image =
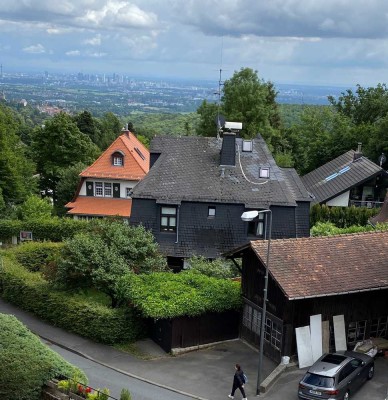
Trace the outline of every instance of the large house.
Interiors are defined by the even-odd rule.
[[[311,315],[322,314],[322,321],[328,321],[330,336],[330,349],[334,349],[333,322],[333,315],[344,315],[347,345],[351,350],[357,342],[372,337],[388,338],[388,231],[376,231],[364,233],[319,237],[275,240],[271,242],[268,269],[269,275],[267,298],[267,309],[264,335],[264,353],[279,362],[282,356],[291,356],[296,354],[295,328],[309,325]],[[258,240],[233,250],[226,255],[233,259],[242,258],[242,292],[244,307],[239,336],[255,345],[260,343],[260,326],[262,314],[264,279],[267,260],[268,242]]]
[[[80,173],[81,179],[74,199],[65,206],[70,210],[66,213],[76,219],[87,219],[99,217],[114,216],[118,216],[128,220],[131,214],[132,199],[131,201],[132,190],[136,185],[147,173],[149,169],[149,151],[137,138],[134,134],[125,129],[122,134],[111,144],[93,164]]]
[[[360,143],[357,151],[351,150],[345,153],[302,177],[302,181],[312,197],[312,204],[324,204],[328,206],[360,206],[372,208],[375,207],[381,207],[388,187],[388,173],[380,166],[363,156]]]
[[[151,143],[150,156],[151,164],[149,174],[133,189],[132,201],[131,224],[141,224],[152,231],[162,251],[168,258],[169,266],[184,267],[184,260],[194,255],[201,255],[210,259],[218,257],[224,252],[253,239],[266,238],[266,225],[265,214],[260,214],[251,222],[243,222],[240,217],[245,211],[271,209],[273,218],[272,229],[272,238],[292,238],[309,236],[309,218],[310,198],[295,169],[278,167],[261,136],[251,140],[245,140],[236,136],[234,132],[225,132],[222,138],[210,138],[193,136],[177,137],[155,137]]]

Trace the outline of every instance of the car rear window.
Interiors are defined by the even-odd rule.
[[[313,386],[329,388],[334,386],[334,378],[319,375],[310,373],[307,373],[304,378],[303,381],[305,383]]]
[[[341,355],[335,354],[328,354],[321,360],[322,362],[331,363],[337,365],[341,364],[347,357]]]

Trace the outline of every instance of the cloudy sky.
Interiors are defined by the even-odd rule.
[[[333,85],[353,85],[371,86],[387,82],[388,52],[388,0],[132,0],[0,0],[0,62],[3,66],[3,73],[14,71],[106,73],[117,73],[133,76],[195,78],[217,81],[221,64],[225,80],[242,67],[249,67],[258,71],[261,78],[278,83],[295,83]]]

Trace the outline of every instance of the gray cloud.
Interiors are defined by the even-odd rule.
[[[356,83],[382,81],[386,77],[388,41],[388,2],[384,0],[266,0],[132,0],[64,0],[60,2],[45,0],[2,0],[0,15],[0,60],[4,66],[10,65],[21,70],[26,67],[77,70],[79,65],[97,72],[115,72],[216,79],[222,62],[225,79],[236,70],[246,66],[256,69],[266,79],[285,82]]]

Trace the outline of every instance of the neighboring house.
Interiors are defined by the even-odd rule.
[[[362,206],[372,208],[381,206],[385,196],[388,185],[388,173],[381,167],[362,155],[360,144],[357,151],[351,150],[345,153],[302,177],[303,182],[313,199],[312,203],[326,204],[328,206]]]
[[[379,223],[381,223],[379,224],[388,223],[388,191],[384,201],[384,202],[380,211],[377,215],[371,218],[369,222],[374,226]]]
[[[375,231],[364,233],[332,236],[273,240],[270,247],[268,294],[267,311],[265,324],[264,353],[279,362],[283,355],[290,356],[296,354],[295,328],[309,325],[311,315],[322,314],[322,321],[329,321],[331,335],[333,331],[333,315],[344,315],[348,348],[352,349],[357,341],[373,337],[388,337],[388,232]],[[267,255],[267,241],[253,241],[245,246],[234,250],[225,255],[229,258],[242,258],[242,291],[244,307],[240,332],[241,337],[255,345],[259,345],[265,270]],[[329,348],[333,349],[333,337],[331,336]]]
[[[147,228],[151,229],[162,251],[168,258],[169,265],[178,268],[184,267],[184,260],[194,255],[200,255],[212,259],[250,239],[264,238],[266,234],[265,214],[260,214],[256,220],[248,223],[241,220],[242,213],[248,210],[272,209],[273,218],[272,237],[279,238],[309,236],[309,218],[310,198],[295,170],[278,167],[261,136],[248,141],[237,137],[235,133],[228,132],[223,134],[223,138],[211,138],[191,136],[179,137],[157,137],[152,140],[150,153],[151,165],[149,173],[134,189],[132,200],[131,224],[142,224]]]
[[[74,200],[64,206],[70,210],[66,213],[77,219],[85,219],[109,216],[118,216],[128,220],[130,216],[132,202],[131,197],[133,188],[147,173],[149,169],[149,150],[129,131],[125,130],[103,153],[93,164],[80,173],[81,179]]]

